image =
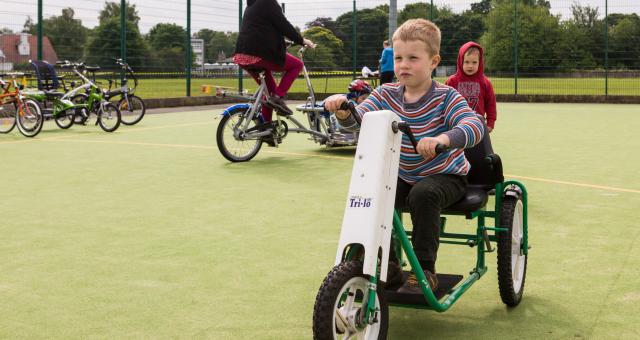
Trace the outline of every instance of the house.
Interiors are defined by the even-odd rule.
[[[15,64],[25,64],[29,62],[29,60],[37,60],[37,36],[26,33],[22,33],[18,34],[0,34],[0,70],[7,71],[12,70]],[[57,55],[48,37],[43,36],[42,42],[43,48],[42,59],[52,63],[59,61]]]

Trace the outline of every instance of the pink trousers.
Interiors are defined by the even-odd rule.
[[[303,68],[303,64],[301,60],[288,53],[285,55],[285,63],[281,66],[273,63],[264,59],[254,64],[244,65],[240,65],[244,69],[253,67],[257,67],[266,69],[265,76],[266,85],[270,95],[276,95],[280,97],[284,97]],[[262,105],[262,111],[263,117],[267,123],[272,120],[272,109]],[[280,82],[277,86],[272,73],[273,71],[284,72],[284,73]],[[256,81],[259,85],[259,74],[251,71],[248,71]]]

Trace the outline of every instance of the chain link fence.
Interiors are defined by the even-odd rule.
[[[333,0],[289,0],[281,3],[286,16],[305,36],[318,43],[318,48],[307,53],[304,60],[311,73],[315,91],[323,93],[345,92],[350,79],[361,74],[362,67],[377,70],[383,41],[389,38],[390,29],[410,18],[424,18],[433,20],[442,30],[441,62],[435,76],[441,83],[456,70],[456,59],[460,45],[472,40],[483,44],[486,53],[485,70],[499,95],[609,96],[640,96],[640,3],[632,0],[435,0],[431,1]],[[241,74],[231,60],[239,25],[246,0],[167,0],[163,1],[143,0],[100,2],[88,0],[3,0],[0,13],[0,73],[16,70],[29,70],[28,60],[43,59],[52,63],[63,60],[81,61],[102,67],[96,78],[118,78],[119,71],[112,58],[123,58],[136,70],[140,79],[138,94],[147,98],[213,95],[215,87],[254,90],[256,86],[252,79]],[[305,83],[300,78],[290,92],[306,92]]]

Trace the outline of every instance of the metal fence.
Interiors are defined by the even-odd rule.
[[[640,2],[632,0],[429,0],[425,1],[341,0],[288,0],[281,3],[286,16],[305,36],[319,43],[319,47],[305,55],[306,66],[312,71],[314,88],[319,92],[345,92],[347,83],[365,67],[377,69],[383,42],[395,27],[408,19],[420,17],[433,20],[442,30],[441,63],[435,78],[443,82],[455,69],[459,46],[471,40],[481,43],[486,50],[485,68],[498,94],[520,94],[640,96]],[[139,0],[108,2],[84,0],[0,0],[0,71],[29,70],[28,59],[42,59],[52,62],[60,60],[83,60],[107,70],[101,76],[118,77],[112,58],[122,58],[131,64],[141,77],[139,90],[145,97],[171,97],[212,94],[201,92],[209,85],[234,88],[256,89],[253,80],[243,76],[231,62],[235,40],[246,1],[240,0]],[[292,92],[304,92],[304,82],[296,81]]]

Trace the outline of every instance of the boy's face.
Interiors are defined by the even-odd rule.
[[[464,56],[463,65],[463,70],[465,74],[471,76],[478,72],[480,55],[478,51],[473,52]]]
[[[425,82],[430,81],[432,72],[437,66],[440,60],[440,55],[432,56],[427,52],[427,45],[423,41],[417,40],[407,41],[397,40],[394,43],[394,71],[398,81],[407,87],[412,88],[423,86]]]

